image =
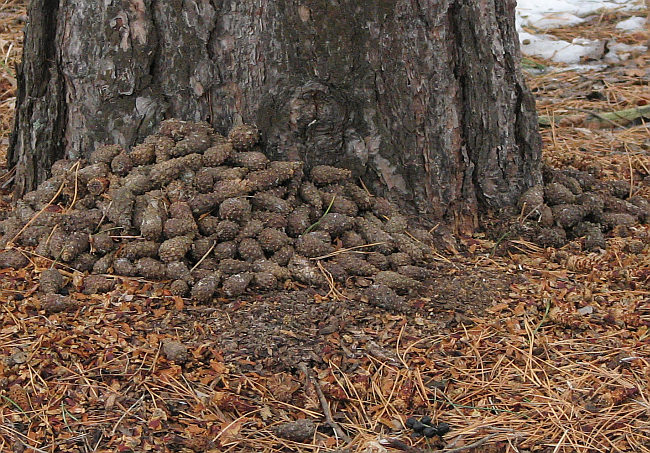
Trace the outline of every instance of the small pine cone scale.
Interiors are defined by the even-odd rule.
[[[101,163],[110,164],[115,157],[120,154],[126,151],[119,145],[102,145],[104,146],[99,146],[96,150],[92,152],[89,158],[89,163],[94,164]]]
[[[174,218],[166,220],[164,227],[164,234],[166,238],[172,238],[178,236],[195,236],[198,232],[198,228],[193,218]]]
[[[128,259],[134,261],[140,258],[147,257],[155,258],[157,255],[159,244],[154,241],[132,241],[124,245],[119,252],[119,257],[123,257]]]
[[[337,255],[335,262],[343,268],[349,275],[364,276],[372,276],[379,272],[377,268],[365,260],[352,253],[344,253]]]
[[[269,162],[269,159],[263,153],[259,152],[239,152],[234,154],[229,158],[234,165],[246,168],[252,171],[261,170],[265,169]]]
[[[170,154],[174,157],[184,156],[193,153],[202,153],[211,146],[211,139],[208,133],[200,132],[191,132],[184,137],[184,138],[177,142],[170,152]]]
[[[351,171],[346,169],[339,168],[325,165],[320,165],[312,168],[311,173],[311,180],[317,185],[321,186],[339,182],[343,182],[351,178]]]
[[[268,291],[273,290],[277,288],[278,282],[277,278],[271,273],[265,272],[258,272],[254,274],[253,283],[255,286],[264,291]]]
[[[113,262],[112,266],[114,271],[117,275],[128,276],[135,276],[138,274],[138,270],[135,265],[132,261],[126,258],[116,258]]]
[[[155,146],[151,143],[143,143],[133,147],[129,155],[132,161],[135,166],[140,166],[149,165],[155,162]]]
[[[226,259],[232,259],[236,257],[237,251],[237,244],[233,241],[224,241],[226,242],[221,242],[216,245],[213,250],[213,254],[215,258],[219,261]]]
[[[186,236],[177,236],[163,242],[158,249],[158,254],[161,260],[166,263],[170,263],[176,261],[181,261],[189,251],[192,245],[192,239]]]
[[[217,273],[209,273],[208,275],[200,279],[193,287],[191,291],[191,297],[198,302],[203,303],[207,303],[211,301],[215,294],[217,290],[220,279]]]
[[[265,252],[269,253],[273,253],[279,250],[286,245],[288,245],[291,241],[287,234],[277,229],[271,228],[266,228],[262,230],[258,236],[258,241]]]
[[[203,165],[206,167],[217,167],[221,165],[229,159],[234,152],[232,144],[225,142],[227,143],[220,143],[216,144],[204,151],[203,156]]]
[[[115,157],[111,162],[111,169],[114,174],[121,176],[126,176],[133,168],[133,163],[130,157],[126,152],[122,152]]]
[[[165,264],[153,258],[140,258],[136,263],[136,268],[139,275],[147,279],[154,280],[161,280],[165,279],[166,275],[166,268]]]
[[[226,278],[223,282],[222,286],[224,293],[227,297],[236,297],[242,295],[246,290],[248,286],[251,282],[254,274],[247,272],[245,273],[234,274]]]
[[[241,258],[245,261],[252,262],[264,258],[264,253],[258,241],[252,238],[244,238],[240,243],[238,248],[238,252]]]
[[[260,133],[256,126],[243,124],[231,129],[228,136],[229,141],[236,150],[241,151],[251,150],[260,142]]]

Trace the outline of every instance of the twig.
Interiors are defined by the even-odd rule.
[[[360,245],[338,250],[318,257],[310,258],[310,260],[322,260],[334,256],[347,252],[355,251],[357,249],[366,248],[386,244],[386,242],[375,242],[377,243],[366,244]],[[359,251],[354,253],[360,253]]]
[[[520,224],[523,224],[532,214],[536,213],[541,214],[541,211],[538,210],[543,206],[543,202],[534,207],[520,220],[519,221]],[[524,203],[522,207],[522,213],[521,211],[520,218],[523,213],[523,212],[527,207],[526,203]]]
[[[74,191],[73,198],[70,204],[66,210],[66,212],[69,212],[73,208],[75,203],[76,203],[78,195],[78,178],[79,164],[78,166],[79,160],[75,166],[75,170],[74,174],[75,178],[74,185]]]
[[[19,432],[7,426],[3,423],[4,424],[0,424],[0,428],[5,430],[9,435],[13,437],[19,442],[26,448],[34,451],[40,453],[48,453],[47,451],[30,445],[25,442],[21,437],[23,437],[28,440],[32,440],[30,438]]]
[[[385,438],[379,440],[380,445],[396,449],[410,453],[423,453],[426,451],[415,447],[413,447],[400,440],[396,438]]]
[[[364,182],[360,176],[359,178],[359,182],[362,187],[368,195],[368,196],[372,197],[374,196],[369,190]]]
[[[623,142],[624,147],[626,152],[630,174],[630,184],[629,197],[632,197],[634,192],[634,172],[629,148],[626,142]]]
[[[394,438],[386,438],[380,440],[379,443],[384,446],[395,448],[408,453],[429,453],[434,451],[430,449],[422,449],[415,447],[413,447],[398,439]],[[447,453],[456,453],[478,447],[486,443],[492,438],[496,436],[496,434],[491,434],[472,443],[455,448],[438,450],[438,452]]]
[[[111,432],[111,437],[115,434],[117,429],[119,425],[122,421],[130,412],[133,409],[139,404],[141,403],[146,395],[146,393],[142,393],[144,394],[126,410],[118,420],[114,426]]]
[[[16,167],[14,166],[9,170],[5,172],[1,177],[0,175],[0,183],[3,183],[0,187],[1,188],[3,189],[9,186],[15,177]]]
[[[327,281],[330,289],[329,290],[325,297],[333,296],[335,300],[347,300],[348,298],[342,293],[336,289],[336,284],[334,279],[331,273],[324,268],[321,261],[317,261],[317,265],[319,269]]]
[[[537,325],[533,331],[533,334],[537,333],[542,326],[546,320],[550,311],[551,305],[551,300],[549,297],[546,301],[546,303],[545,312],[541,320],[538,325]]]
[[[573,107],[567,109],[578,111],[592,116],[603,122],[608,123],[615,127],[622,127],[637,119],[642,119],[650,114],[650,106],[646,106],[636,107],[628,109],[606,113],[600,113],[575,107]],[[556,122],[566,117],[566,115],[547,115],[549,114],[539,116],[539,122],[540,126],[552,126]],[[617,123],[614,119],[621,121],[624,124]]]
[[[592,111],[589,110],[576,107],[570,107],[567,109],[578,111],[592,116],[598,119],[603,122],[609,123],[611,125],[615,127],[624,127],[624,126],[618,123],[617,123],[606,117],[602,114]]]
[[[194,271],[204,260],[215,247],[217,243],[217,241],[213,241],[213,243],[211,247],[208,250],[190,270],[190,273]]]
[[[333,419],[329,404],[320,386],[315,378],[314,379],[304,363],[299,364],[299,368],[313,384],[315,388],[328,425],[332,428],[337,435],[347,443],[351,443],[351,439]]]
[[[58,190],[48,203],[25,224],[21,229],[7,244],[6,248],[14,248],[14,241],[52,204],[57,198],[63,190],[65,186],[65,180],[63,180]],[[79,166],[79,161],[73,165],[73,169],[74,168]]]
[[[443,449],[442,452],[445,453],[455,453],[474,448],[478,447],[484,444],[497,435],[498,434],[491,434],[470,444],[450,449]]]
[[[95,229],[95,231],[98,231],[106,217],[106,212],[108,212],[112,206],[113,200],[111,200],[108,205],[106,209],[103,210],[103,212],[102,216]],[[109,231],[111,230],[106,230]]]

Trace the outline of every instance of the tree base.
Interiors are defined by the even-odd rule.
[[[24,59],[19,75],[16,124],[9,157],[18,166],[16,193],[21,194],[43,180],[56,157],[78,158],[87,156],[100,145],[115,143],[128,147],[145,139],[165,117],[207,121],[222,133],[244,121],[257,124],[262,131],[269,156],[275,159],[301,159],[308,169],[318,164],[345,165],[374,193],[388,197],[415,216],[453,224],[460,232],[475,229],[479,212],[514,205],[523,191],[540,182],[540,144],[533,98],[527,90],[520,71],[518,42],[514,24],[514,0],[482,4],[466,1],[433,2],[346,0],[335,4],[324,0],[267,2],[240,1],[210,2],[188,1],[176,6],[165,2],[143,3],[126,10],[120,4],[70,0],[57,7],[38,0],[30,3],[30,24],[26,30]]]

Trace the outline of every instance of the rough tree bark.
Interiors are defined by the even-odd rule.
[[[116,142],[129,147],[151,133],[164,117],[208,121],[222,133],[240,121],[258,124],[272,157],[304,160],[307,165],[326,163],[348,166],[376,193],[385,193],[412,211],[429,218],[450,221],[463,231],[475,228],[478,212],[512,205],[522,191],[540,181],[540,144],[533,98],[525,86],[520,69],[518,42],[514,25],[515,0],[109,0],[101,2],[88,0],[31,0],[23,61],[20,67],[16,122],[9,157],[17,165],[16,192],[22,193],[44,178],[53,159],[85,157],[100,144]]]

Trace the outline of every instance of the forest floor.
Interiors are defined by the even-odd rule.
[[[394,313],[305,288],[202,305],[169,296],[162,285],[124,278],[116,290],[104,295],[70,294],[80,303],[77,311],[45,314],[37,293],[39,274],[48,264],[39,262],[23,270],[0,270],[0,452],[210,451],[215,452],[349,452],[508,451],[579,452],[650,451],[650,226],[638,225],[608,233],[606,250],[588,253],[579,239],[559,249],[543,248],[514,237],[491,238],[485,234],[458,238],[457,248],[439,251],[440,272],[426,296],[411,300],[404,313]],[[599,120],[595,114],[646,106],[650,101],[650,56],[646,53],[600,70],[551,71],[544,60],[526,63],[547,72],[527,76],[538,102],[539,113],[559,120],[542,129],[545,162],[554,167],[595,171],[604,179],[628,179],[634,192],[650,198],[650,126],[641,119],[625,124]],[[0,139],[5,150],[11,129],[16,86],[13,65],[20,56],[24,3],[10,0],[0,7]],[[592,39],[616,36],[619,42],[644,45],[650,37],[647,31],[622,35],[613,25],[628,13],[611,13],[577,27],[549,32],[565,39],[588,34]],[[404,424],[411,417],[430,416],[432,425],[449,424],[449,433],[431,438],[417,437]],[[7,181],[12,173],[5,167],[0,169],[1,207],[9,210]]]

